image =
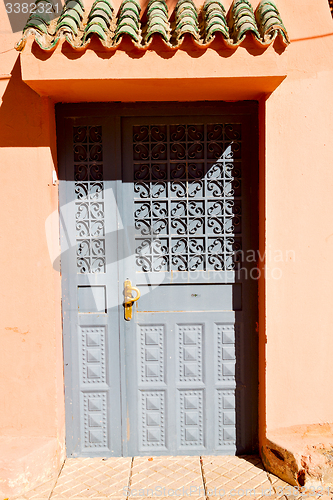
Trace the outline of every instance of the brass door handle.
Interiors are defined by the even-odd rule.
[[[133,303],[139,299],[141,295],[140,290],[137,288],[132,286],[132,285],[131,281],[127,279],[124,283],[124,310],[125,320],[129,322],[132,318],[132,309]],[[132,298],[132,293],[134,290],[137,294],[136,297]]]

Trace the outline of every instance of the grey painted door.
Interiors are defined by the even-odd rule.
[[[247,107],[227,106],[178,106],[177,113],[163,106],[148,111],[138,107],[111,107],[98,114],[94,108],[85,117],[82,109],[74,119],[64,107],[59,114],[61,141],[61,220],[67,437],[67,451],[74,456],[190,455],[243,453],[255,450],[257,435],[257,413],[256,281],[250,278],[250,265],[244,257],[257,246],[256,109],[253,103]],[[124,320],[123,288],[126,278],[140,290],[141,298],[133,304],[133,318],[129,321]]]

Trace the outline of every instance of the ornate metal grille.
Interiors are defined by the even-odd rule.
[[[77,269],[78,273],[86,274],[91,273],[105,273],[105,233],[104,210],[104,197],[103,192],[104,188],[103,177],[102,126],[83,126],[81,127],[73,127],[74,157],[74,170],[76,205],[76,230],[77,252]]]
[[[138,272],[152,272],[212,270],[219,271],[231,270],[235,268],[235,256],[241,245],[241,124],[207,124],[181,125],[168,125],[133,126],[134,189],[135,204],[134,217],[136,232],[136,261]]]

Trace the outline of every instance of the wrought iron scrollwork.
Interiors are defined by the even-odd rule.
[[[241,243],[241,124],[230,124],[158,125],[133,127],[134,191],[135,202],[134,221],[137,232],[136,261],[139,272],[182,271],[210,270],[223,271],[234,270]]]
[[[73,128],[73,146],[76,211],[77,271],[82,274],[97,273],[104,273],[106,264],[105,255],[105,241],[104,200],[102,130],[102,126],[82,126]]]

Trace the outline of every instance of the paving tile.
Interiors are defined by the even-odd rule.
[[[132,475],[130,489],[130,496],[134,498],[134,493],[138,496],[153,497],[174,497],[178,499],[182,496],[186,497],[191,496],[197,497],[204,496],[204,488],[201,471],[200,457],[195,457],[179,456],[177,457],[135,457],[133,464]]]
[[[23,495],[22,495],[16,500],[48,500],[50,497],[53,489],[57,481],[58,477],[56,477],[51,480],[48,481],[29,491]]]
[[[332,500],[333,496],[332,492],[331,491],[329,495],[327,492],[327,488],[324,488],[325,493],[318,491],[313,490],[309,491],[310,490],[305,487],[303,487],[299,492],[299,494],[286,494],[284,495],[286,500]],[[290,488],[294,488],[292,486],[288,485]]]
[[[246,495],[242,496],[234,495],[227,495],[220,497],[211,497],[215,500],[219,499],[220,500],[251,500],[252,497],[252,500],[278,500],[278,496],[277,498],[273,493],[272,495],[266,496],[258,496],[260,495],[254,496]]]
[[[106,459],[100,458],[75,458],[67,459],[51,496],[51,500],[70,499],[93,499],[110,497],[114,498],[118,497],[124,500],[128,484],[132,459],[129,457],[124,458],[110,458]]]
[[[107,459],[97,458],[92,459],[86,458],[67,459],[58,480],[49,481],[16,500],[102,500],[110,497],[114,500],[124,500],[129,493],[128,500],[139,498],[164,500],[173,498],[180,500],[193,496],[197,500],[205,500],[205,492],[202,478],[200,457],[179,457],[134,457],[130,488],[128,488],[131,466],[131,458],[111,458]],[[253,497],[257,500],[298,500],[308,496],[294,495],[289,494],[295,492],[292,487],[272,474],[265,472],[259,457],[254,456],[248,457],[223,456],[218,457],[202,457],[202,467],[205,479],[207,498],[229,500],[248,500]],[[333,500],[330,495],[316,495],[311,498],[318,500]]]
[[[219,457],[202,457],[203,470],[208,498],[221,497],[225,498],[230,497],[238,500],[243,497],[248,499],[254,496],[258,499],[267,496],[272,499],[275,494],[272,484],[269,480],[267,474],[262,465],[259,457],[237,457],[221,456]]]

